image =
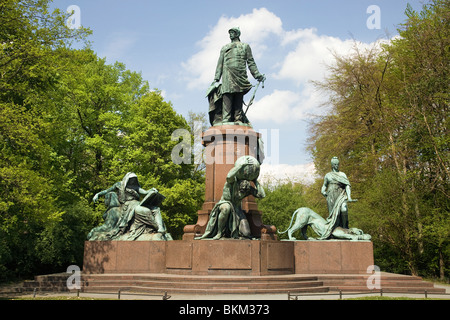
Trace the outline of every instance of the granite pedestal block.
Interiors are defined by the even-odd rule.
[[[179,240],[172,241],[86,241],[85,248],[83,272],[100,274],[107,273],[157,273],[199,275],[250,275],[313,274],[366,273],[368,266],[373,265],[373,247],[371,241],[286,241],[234,240]]]
[[[373,251],[373,245],[371,241],[358,241],[338,240],[316,241],[295,241],[295,247],[294,251],[295,261],[295,274],[324,274],[367,273],[367,268],[374,264]]]

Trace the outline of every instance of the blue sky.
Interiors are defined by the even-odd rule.
[[[123,62],[128,69],[142,73],[143,78],[149,82],[150,87],[160,89],[166,101],[170,101],[177,112],[187,117],[188,111],[207,112],[208,108],[205,91],[213,79],[220,48],[229,42],[227,31],[230,27],[239,26],[242,33],[240,41],[250,43],[259,71],[267,76],[264,89],[258,89],[255,102],[247,114],[255,130],[263,133],[266,146],[267,160],[263,165],[263,171],[277,178],[287,177],[301,180],[313,171],[310,155],[305,150],[308,135],[307,124],[312,115],[323,114],[326,109],[320,106],[327,97],[314,90],[310,80],[321,81],[326,75],[325,65],[332,63],[331,50],[341,54],[347,54],[356,41],[359,48],[369,48],[376,42],[397,35],[397,26],[405,20],[404,12],[408,2],[416,11],[421,9],[423,1],[412,0],[248,0],[208,1],[204,0],[176,1],[131,0],[127,1],[111,0],[55,0],[52,6],[65,10],[71,5],[77,5],[80,9],[81,24],[94,32],[89,38],[94,51],[101,57],[106,57],[108,63]],[[370,29],[366,24],[375,12],[366,10],[373,4],[379,7],[380,28]],[[250,81],[254,84],[258,83],[250,76]],[[246,102],[250,99],[251,93],[245,97]]]

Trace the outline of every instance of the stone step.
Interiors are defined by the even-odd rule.
[[[0,287],[0,296],[13,296],[23,294],[21,293],[25,292],[24,288],[20,286],[9,286],[7,287]]]
[[[323,286],[321,282],[300,282],[256,283],[252,284],[252,283],[245,284],[240,282],[236,283],[229,282],[225,283],[217,282],[195,282],[197,283],[189,282],[162,282],[142,281],[136,282],[122,281],[118,281],[110,280],[112,281],[87,282],[84,287],[89,289],[99,287],[110,286],[121,287],[140,287],[164,289],[170,290],[174,289],[193,288],[208,288],[211,290],[226,289],[230,289],[234,288],[239,289],[275,289],[282,290],[294,288],[310,288]]]
[[[321,279],[326,280],[332,281],[334,280],[339,281],[352,280],[367,281],[368,278],[369,280],[370,275],[349,275],[345,274],[347,275],[318,275],[317,277]],[[382,276],[379,278],[382,282],[385,281],[414,281],[421,282],[424,280],[420,277],[400,275],[398,276]]]
[[[397,287],[413,287],[424,288],[424,289],[428,288],[432,288],[435,286],[431,283],[428,283],[423,281],[419,282],[417,281],[380,281],[380,288]],[[323,284],[324,285],[332,287],[337,285],[340,286],[367,286],[367,281],[349,280],[340,281],[338,280],[322,280]]]
[[[240,281],[245,282],[256,282],[285,281],[312,281],[317,280],[318,276],[289,275],[261,276],[229,276],[207,275],[203,276],[195,275],[152,274],[151,274],[90,274],[86,275],[82,275],[82,279],[89,281],[107,279],[138,280],[146,280],[146,279],[166,281],[182,281],[188,279],[191,281],[209,281],[214,280],[224,282],[236,282]]]
[[[90,275],[83,277],[85,285],[84,289],[89,291],[104,290],[111,290],[115,291],[122,287],[130,290],[137,289],[150,291],[162,291],[166,290],[170,292],[185,293],[229,293],[233,292],[238,293],[273,293],[286,292],[290,290],[308,290],[322,292],[327,289],[323,287],[322,282],[317,281],[317,277],[311,276],[258,276],[204,276],[154,275],[124,275]]]
[[[379,292],[379,289],[370,290],[367,285],[368,275],[360,274],[296,275],[250,276],[184,275],[160,274],[81,274],[82,291],[89,292],[116,292],[120,290],[146,292],[159,294],[162,292],[202,294],[229,293],[280,293],[335,292],[341,291],[346,292]],[[383,292],[418,293],[445,293],[445,288],[435,288],[433,284],[422,280],[420,277],[382,273],[380,277],[380,281]],[[35,280],[23,282],[23,291],[33,291],[36,287],[39,291],[68,292],[66,281],[70,274],[63,273],[41,276],[36,276]]]
[[[292,275],[286,276],[197,276],[164,275],[158,274],[145,275],[139,274],[109,274],[91,275],[83,275],[81,279],[82,287],[82,291],[90,292],[103,291],[114,292],[120,290],[133,291],[133,290],[149,292],[161,292],[166,291],[184,293],[275,293],[286,292],[290,290],[312,292],[325,292],[329,290],[323,286],[321,281],[317,281],[317,277]],[[29,291],[36,288],[42,291],[68,291],[66,281],[69,275],[67,274],[56,274],[58,275],[41,276],[37,276],[34,281],[26,281],[23,286]]]
[[[302,287],[294,287],[287,290],[286,289],[282,290],[275,288],[272,289],[268,288],[250,288],[244,287],[222,288],[224,287],[217,288],[213,287],[203,288],[199,287],[183,288],[173,288],[166,290],[164,290],[157,288],[134,286],[127,287],[119,286],[100,286],[96,287],[84,287],[83,292],[87,292],[98,293],[105,292],[111,293],[120,291],[124,293],[148,293],[161,294],[165,292],[183,294],[266,294],[287,293],[289,290],[298,293],[321,293],[330,291],[327,287],[320,286],[316,287],[310,287],[306,288]]]
[[[118,280],[111,280],[95,281],[87,281],[83,282],[86,286],[107,285],[111,284],[112,285],[118,284],[129,285],[156,286],[166,285],[179,286],[191,286],[194,284],[198,286],[213,286],[248,287],[273,287],[290,285],[301,286],[312,286],[323,285],[323,282],[319,281],[285,281],[273,282],[275,281],[267,282],[235,282],[207,281],[140,281]]]
[[[446,293],[446,290],[441,288],[427,287],[426,288],[422,287],[401,287],[397,286],[395,287],[381,287],[382,292],[387,293],[425,293],[426,290],[428,294],[429,293],[438,294],[442,294]],[[380,289],[370,289],[366,286],[328,286],[331,291],[354,292],[373,292],[375,293],[380,292]]]
[[[421,277],[386,273],[380,273],[380,287],[384,292],[415,293],[424,293],[426,291],[430,293],[445,293],[447,290],[440,288],[435,288],[433,283],[423,281]],[[322,281],[324,286],[328,286],[331,291],[340,291],[366,292],[371,291],[366,284],[370,276],[368,275],[319,275],[318,280]],[[375,289],[375,291],[379,291],[379,289]]]

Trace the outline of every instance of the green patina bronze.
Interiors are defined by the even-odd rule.
[[[159,206],[165,198],[157,189],[153,188],[149,190],[145,190],[140,187],[136,173],[128,172],[121,181],[117,182],[111,187],[96,194],[93,199],[95,204],[100,196],[105,196],[105,202],[107,209],[103,216],[104,220],[104,224],[91,230],[87,237],[89,241],[110,240],[172,240],[171,235],[166,232],[166,228],[162,218]],[[145,197],[140,201],[141,196]]]
[[[353,201],[351,198],[351,186],[349,180],[344,172],[339,171],[339,161],[337,157],[332,157],[331,164],[332,171],[326,174],[324,178],[324,182],[321,191],[322,195],[326,197],[329,214],[328,219],[332,220],[336,225],[336,226],[348,229],[348,209],[347,202]]]
[[[351,199],[351,188],[350,183],[345,173],[339,171],[339,161],[337,157],[333,157],[331,161],[332,171],[325,175],[321,192],[327,199],[327,203],[329,214],[326,220],[309,208],[304,207],[298,209],[293,213],[290,224],[287,230],[279,233],[282,234],[288,232],[289,240],[297,240],[293,235],[296,231],[300,230],[304,239],[316,239],[314,238],[309,238],[306,233],[308,226],[312,228],[315,233],[319,236],[316,240],[340,239],[357,240],[370,240],[371,236],[356,228],[349,228],[348,223],[348,207],[346,203],[356,201]]]
[[[265,194],[264,190],[257,180],[260,170],[260,164],[253,156],[243,156],[236,161],[234,166],[227,175],[226,181],[221,199],[214,207],[211,212],[205,232],[202,236],[195,239],[206,239],[211,238],[215,240],[223,238],[246,239],[253,239],[248,221],[241,207],[242,200],[247,196],[252,195],[257,198],[264,198]],[[250,184],[254,182],[254,187]]]
[[[233,28],[228,31],[232,42],[222,47],[216,69],[214,81],[207,91],[210,106],[209,111],[211,125],[233,124],[237,123],[241,125],[250,125],[246,115],[243,110],[243,101],[244,95],[250,91],[252,86],[248,79],[247,72],[247,66],[255,80],[262,82],[266,80],[265,76],[259,72],[253,57],[251,49],[249,45],[240,41],[240,32],[239,28]],[[222,79],[221,84],[218,82]]]

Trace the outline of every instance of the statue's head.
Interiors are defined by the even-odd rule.
[[[235,27],[230,29],[229,28],[228,32],[230,36],[231,41],[232,40],[237,39],[239,39],[239,38],[241,34],[239,27]]]
[[[257,159],[251,156],[246,155],[248,156],[243,156],[237,159],[234,166],[239,168],[239,170],[236,176],[239,180],[246,180],[253,181],[258,178],[258,177],[260,173],[260,165]]]
[[[140,188],[139,181],[138,183],[138,178],[136,174],[132,172],[128,172],[125,176],[122,182],[125,188],[138,189]]]
[[[337,157],[333,157],[331,160],[331,167],[334,169],[338,170],[339,168],[339,159]]]

